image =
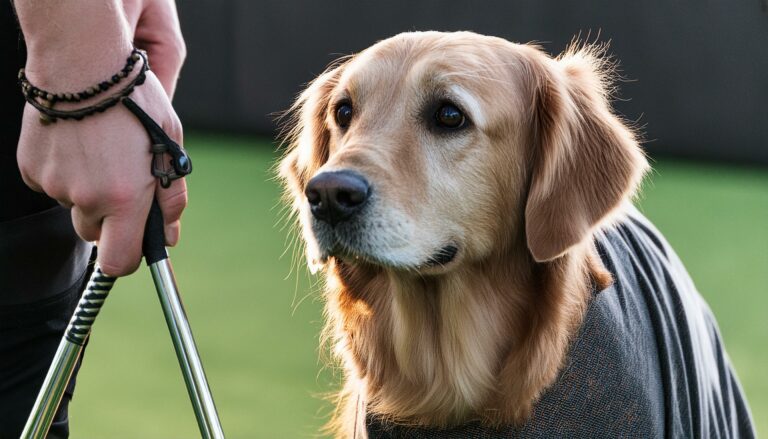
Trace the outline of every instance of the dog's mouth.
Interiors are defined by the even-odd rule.
[[[322,261],[324,264],[330,258],[335,258],[342,261],[348,265],[353,265],[362,263],[399,270],[426,270],[431,273],[436,269],[444,268],[452,263],[456,259],[459,252],[458,246],[454,243],[447,244],[435,252],[423,262],[419,263],[411,264],[393,260],[373,254],[359,252],[342,244],[337,241],[331,250],[324,254]]]
[[[387,226],[385,221],[369,224],[364,221],[349,221],[331,227],[324,222],[315,220],[312,224],[312,236],[308,238],[315,242],[315,253],[310,255],[310,268],[321,269],[331,258],[342,261],[347,265],[371,265],[399,271],[420,272],[427,274],[436,274],[454,265],[461,255],[461,248],[456,238],[451,236],[439,238],[439,245],[435,246],[409,235],[405,235]]]

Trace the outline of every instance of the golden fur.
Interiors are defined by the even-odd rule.
[[[554,381],[567,353],[569,341],[580,325],[593,281],[601,288],[612,282],[592,247],[591,233],[610,219],[633,194],[648,165],[632,132],[611,111],[609,104],[611,66],[596,46],[576,46],[554,60],[535,47],[466,32],[452,33],[403,33],[337,63],[310,84],[294,105],[287,152],[279,168],[292,206],[301,224],[309,265],[325,272],[326,332],[334,355],[344,366],[344,383],[332,429],[339,438],[361,433],[358,408],[394,421],[416,425],[444,427],[476,419],[488,424],[524,423],[539,395]],[[360,217],[332,229],[312,218],[304,194],[308,180],[322,171],[352,169],[370,181],[374,193]],[[431,127],[435,102],[452,101],[468,116],[468,127],[448,134]],[[448,242],[459,248],[456,257],[445,265],[431,266],[423,262]],[[336,125],[333,112],[340,101],[351,102],[355,112],[347,130]]]

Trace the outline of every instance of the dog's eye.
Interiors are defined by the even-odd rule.
[[[348,127],[353,115],[353,110],[351,104],[347,102],[341,102],[336,108],[335,118],[337,123],[339,127],[344,128]]]
[[[460,128],[464,125],[466,120],[464,114],[454,105],[446,102],[439,107],[435,115],[435,119],[438,126],[446,128],[455,129]]]

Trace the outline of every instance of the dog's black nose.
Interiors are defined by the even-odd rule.
[[[317,175],[310,180],[306,188],[305,193],[314,217],[331,225],[347,220],[360,210],[370,196],[370,185],[362,176],[350,171],[336,171],[334,172],[324,172]]]

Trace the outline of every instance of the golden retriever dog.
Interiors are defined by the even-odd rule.
[[[325,273],[326,339],[343,367],[344,381],[331,429],[337,437],[365,437],[366,416],[409,427],[446,429],[473,422],[485,427],[521,426],[530,420],[538,399],[558,380],[595,291],[606,289],[614,281],[596,249],[595,235],[623,218],[648,166],[635,134],[610,108],[612,65],[596,45],[576,45],[555,59],[536,47],[471,33],[414,32],[397,35],[336,63],[309,85],[294,105],[280,174],[303,235],[309,267]]]

